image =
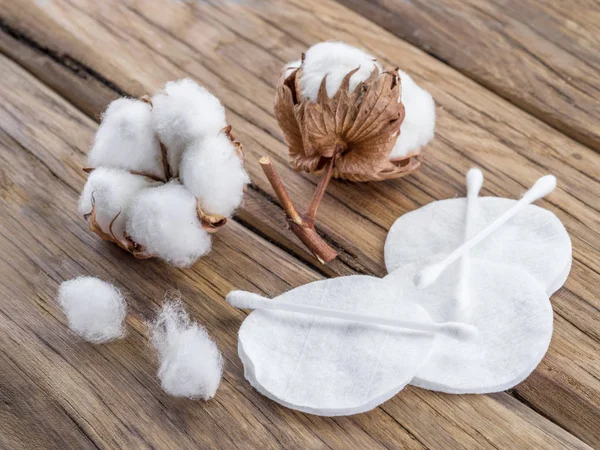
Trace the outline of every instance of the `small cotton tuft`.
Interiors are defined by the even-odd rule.
[[[157,350],[160,364],[157,374],[163,388],[169,395],[194,399],[201,398],[207,401],[214,396],[219,386],[222,374],[223,358],[216,345],[203,327],[191,321],[180,301],[165,303],[156,320],[150,324],[150,341],[153,347]]]
[[[152,123],[152,111],[150,105],[142,101],[128,98],[121,98],[112,102],[103,114],[102,121],[96,134],[94,144],[88,155],[88,162],[93,168],[102,166],[137,171],[161,178],[165,176],[161,158],[160,144],[155,135]]]
[[[103,343],[123,337],[125,333],[124,322],[126,314],[126,302],[118,289],[112,285],[95,277],[79,277],[62,283],[59,288],[58,295],[58,301],[68,320],[69,327],[72,331],[85,340],[94,343]]]
[[[186,267],[192,264],[200,257],[209,252],[211,245],[211,240],[209,235],[202,227],[197,215],[196,206],[196,198],[184,187],[175,180],[164,185],[145,189],[139,193],[130,206],[128,220],[126,226],[127,233],[134,241],[142,246],[148,254],[160,257],[174,265],[181,267]]]
[[[168,161],[173,174],[177,175],[180,162],[186,147],[196,140],[207,136],[214,135],[227,126],[224,108],[218,98],[192,80],[188,79],[181,80],[167,83],[163,91],[152,98],[153,106],[153,120],[154,128],[162,143],[167,147]]]
[[[435,123],[435,104],[431,95],[425,90],[419,87],[412,79],[409,75],[402,71],[399,71],[401,83],[401,101],[405,109],[405,117],[400,127],[400,134],[396,142],[390,155],[389,159],[401,158],[409,155],[412,153],[416,153],[432,139],[434,135]]]
[[[381,67],[374,57],[357,48],[341,42],[321,42],[308,49],[303,62],[299,80],[301,96],[315,102],[323,78],[327,77],[326,88],[328,96],[333,97],[339,88],[344,77],[352,70],[360,68],[350,79],[350,93],[354,90],[359,83],[367,79],[375,68],[381,72]]]
[[[127,208],[136,194],[143,189],[157,184],[146,177],[132,174],[123,170],[100,167],[94,170],[89,176],[79,200],[78,207],[79,213],[84,216],[90,215],[95,205],[96,220],[103,232],[110,234],[110,224],[116,217],[111,230],[118,239],[123,238],[127,214]]]
[[[223,132],[217,135],[194,142],[185,152],[180,169],[180,174],[183,185],[194,195],[198,198],[202,210],[207,214],[218,214],[229,218],[242,201],[245,185],[250,182],[248,175],[244,169],[242,161],[236,152],[236,148],[229,138]]]

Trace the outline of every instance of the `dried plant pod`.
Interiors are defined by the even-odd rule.
[[[273,164],[261,164],[285,211],[292,230],[319,260],[327,262],[334,252],[326,245],[314,230],[315,213],[330,177],[357,182],[376,181],[398,178],[412,173],[421,167],[420,150],[432,137],[435,120],[435,107],[430,94],[418,87],[407,74],[396,68],[383,70],[375,58],[355,48],[339,42],[318,43],[302,55],[302,60],[286,65],[276,89],[274,112],[289,147],[289,163],[295,171],[304,171],[321,176],[321,181],[306,213],[299,222],[288,195],[278,177],[274,176]],[[410,107],[411,117],[406,121],[405,100]],[[405,80],[408,88],[406,94],[402,91]],[[312,237],[307,238],[307,229]]]
[[[228,219],[239,205],[249,179],[243,167],[244,157],[242,144],[232,134],[231,126],[226,123],[224,109],[219,100],[190,79],[167,83],[164,90],[152,98],[144,96],[139,99],[120,100],[119,116],[115,119],[110,106],[104,115],[100,128],[104,130],[102,145],[96,149],[96,160],[103,160],[103,151],[111,148],[106,142],[118,144],[126,140],[120,159],[113,155],[108,169],[101,164],[84,168],[85,173],[91,174],[80,200],[79,209],[89,224],[90,230],[105,240],[113,243],[140,259],[159,257],[174,265],[187,267],[211,249],[211,239],[207,233],[215,233],[226,224]],[[129,148],[136,148],[136,139],[146,144],[153,142],[152,166],[145,160],[145,153],[140,151],[135,154],[138,160],[127,159]],[[166,191],[154,191],[159,205],[147,199],[142,207],[138,201],[144,193],[161,186],[179,186]],[[188,160],[185,181],[180,170],[183,157],[196,150],[195,158]],[[152,167],[153,173],[136,169],[138,161],[143,167]],[[118,176],[105,175],[107,170],[118,171]],[[97,173],[100,185],[90,181]],[[165,192],[176,197],[165,198],[160,192]],[[94,199],[94,193],[102,200],[98,205]],[[173,213],[179,213],[178,222],[174,220]],[[130,188],[125,197],[123,186]],[[186,210],[179,212],[174,204]],[[129,132],[123,134],[121,125]],[[164,142],[170,142],[174,147],[167,146]],[[136,220],[132,220],[134,209]]]
[[[291,166],[296,170],[320,174],[324,166],[322,158],[333,158],[336,147],[341,149],[331,176],[352,181],[382,180],[401,177],[419,168],[416,158],[408,165],[406,157],[398,161],[388,159],[404,117],[404,106],[399,102],[401,86],[397,68],[381,72],[376,67],[367,80],[360,83],[354,90],[350,92],[350,79],[358,69],[347,73],[333,98],[328,96],[326,86],[326,77],[322,80],[316,102],[309,99],[300,100],[297,90],[297,79],[301,76],[302,68],[295,70],[278,86],[275,103],[275,113],[289,146],[289,158]]]

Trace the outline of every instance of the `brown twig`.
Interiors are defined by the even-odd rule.
[[[307,215],[301,216],[293,205],[291,200],[269,157],[265,156],[260,158],[259,162],[263,170],[275,192],[284,210],[291,230],[322,264],[329,262],[337,256],[337,252],[330,247],[319,235],[314,228],[314,221],[318,206],[322,198],[333,169],[335,155],[330,162],[327,170],[322,177],[310,203]]]

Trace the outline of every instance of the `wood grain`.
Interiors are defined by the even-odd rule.
[[[93,118],[118,93],[137,95],[155,90],[167,80],[187,75],[198,79],[223,99],[231,122],[249,152],[248,165],[253,182],[248,199],[228,234],[222,234],[211,258],[203,261],[190,273],[167,270],[154,262],[133,266],[147,276],[130,281],[112,268],[122,264],[123,254],[88,235],[73,213],[76,194],[84,181],[79,169],[96,125],[28,78],[16,89],[24,75],[17,70],[2,93],[7,106],[1,121],[8,149],[16,145],[42,163],[56,179],[51,183],[65,185],[73,192],[64,200],[69,212],[51,220],[39,211],[40,228],[63,229],[71,219],[83,243],[73,248],[59,235],[53,249],[64,255],[105,250],[111,258],[108,273],[135,287],[136,296],[146,297],[151,288],[157,302],[173,276],[176,287],[190,293],[197,289],[218,303],[232,287],[261,291],[270,296],[320,276],[358,272],[383,275],[382,248],[386,231],[397,216],[435,198],[445,198],[464,193],[462,176],[473,163],[485,168],[487,194],[516,196],[539,175],[551,170],[558,175],[562,189],[543,204],[562,218],[573,237],[576,261],[567,286],[552,299],[557,316],[556,331],[549,354],[538,370],[509,396],[445,396],[410,388],[371,414],[346,419],[324,420],[298,414],[287,415],[273,427],[286,437],[282,445],[293,447],[316,442],[305,429],[317,426],[319,443],[336,447],[361,443],[366,445],[430,447],[487,447],[499,442],[532,447],[579,446],[584,445],[529,408],[533,408],[592,445],[597,444],[599,419],[598,312],[593,285],[600,280],[598,264],[598,180],[600,161],[594,152],[557,132],[450,69],[332,2],[195,4],[136,2],[113,5],[55,1],[49,4],[20,7],[4,3],[0,49]],[[425,169],[416,176],[396,182],[356,184],[333,182],[320,212],[321,232],[342,254],[340,262],[319,268],[283,227],[283,216],[257,164],[257,156],[270,153],[298,205],[308,201],[315,184],[314,178],[290,171],[285,161],[285,148],[271,112],[273,89],[282,62],[293,59],[312,42],[333,37],[361,45],[383,59],[405,60],[419,82],[434,93],[438,105],[438,137],[429,150]],[[194,315],[213,324],[209,328],[229,350],[228,360],[238,364],[231,375],[250,398],[261,398],[245,384],[235,352],[235,325],[218,335],[222,322],[221,309],[209,312],[195,306]],[[69,277],[66,272],[55,278],[44,299],[50,303],[56,283]],[[263,399],[266,428],[276,407]],[[281,257],[273,261],[258,250],[265,246]],[[86,263],[89,271],[98,275],[94,252]],[[37,257],[38,270],[53,271],[51,264]],[[339,428],[351,430],[348,440],[339,441]],[[285,429],[297,420],[302,417],[300,431]],[[61,109],[60,123],[45,123]],[[255,232],[272,241],[277,248],[257,237]],[[147,304],[138,308],[146,313],[152,308]],[[251,417],[258,413],[252,408],[244,413]],[[32,117],[41,122],[25,126]],[[128,358],[136,358],[134,344]],[[429,432],[433,423],[441,431]],[[19,233],[20,222],[10,230]],[[224,403],[225,410],[236,404]]]
[[[433,3],[425,1],[377,0],[337,0],[342,4],[367,17],[393,33],[460,71],[559,130],[600,152],[600,52],[600,6],[593,0],[562,1],[558,0],[443,0]]]
[[[0,92],[5,108],[0,108],[0,120],[9,127],[0,131],[2,154],[2,206],[9,214],[0,224],[0,246],[4,250],[0,270],[11,282],[0,285],[2,298],[11,299],[2,306],[3,329],[12,344],[3,350],[50,395],[66,408],[91,441],[100,447],[153,446],[176,448],[194,443],[212,447],[237,445],[236,428],[259,427],[240,447],[276,448],[280,445],[293,448],[347,448],[357,445],[365,447],[414,448],[469,445],[484,446],[493,438],[486,433],[500,419],[506,426],[494,439],[502,438],[523,445],[555,447],[563,445],[585,448],[584,444],[504,393],[496,398],[483,396],[454,397],[410,388],[374,412],[350,418],[324,419],[293,412],[268,401],[253,390],[243,378],[243,369],[237,357],[236,332],[244,315],[228,306],[222,299],[234,287],[275,295],[290,288],[322,277],[234,222],[219,233],[211,255],[201,260],[191,271],[175,270],[158,261],[139,261],[91,234],[76,212],[76,197],[85,179],[80,167],[94,124],[8,61],[1,59],[0,74],[6,82]],[[58,283],[79,274],[92,274],[116,283],[127,291],[131,308],[149,318],[167,289],[179,289],[191,314],[205,324],[226,358],[225,380],[214,401],[206,404],[172,399],[161,391],[154,376],[156,365],[142,333],[131,328],[127,340],[106,346],[90,346],[70,336],[54,299]],[[15,132],[7,114],[24,121],[35,110],[39,121]],[[420,415],[431,416],[444,429],[432,436]],[[65,385],[47,378],[46,373],[61,373],[71,381]],[[206,414],[233,427],[225,432],[203,415],[207,407]],[[474,411],[487,416],[477,424],[465,425]],[[462,412],[452,409],[455,399],[469,406]],[[122,392],[127,392],[128,404],[118,401]],[[518,438],[511,437],[515,426],[523,432]],[[18,234],[27,246],[13,242]],[[522,427],[521,415],[532,422]],[[65,147],[63,139],[68,139],[72,147]],[[100,426],[93,417],[103,417]],[[57,174],[58,160],[63,171]],[[136,429],[133,437],[127,430]]]

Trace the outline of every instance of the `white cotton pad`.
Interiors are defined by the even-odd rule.
[[[183,184],[198,200],[204,213],[209,214],[218,214],[229,218],[242,201],[245,186],[251,181],[244,169],[243,162],[238,154],[234,145],[224,132],[218,134],[196,141],[187,148],[184,154],[180,168],[180,177]]]
[[[227,126],[224,108],[218,98],[189,78],[180,80],[166,83],[164,90],[152,98],[153,108],[153,120],[154,128],[162,143],[166,146],[169,164],[173,175],[177,175],[182,156],[186,147],[195,140],[214,135]]]
[[[572,260],[571,239],[560,221],[551,211],[532,205],[521,211],[507,223],[471,250],[471,256],[478,258],[500,263],[528,272],[541,284],[549,296],[564,284],[569,273]],[[405,214],[397,219],[390,230],[385,243],[385,263],[389,273],[411,262],[420,261],[425,257],[438,253],[443,257],[462,244],[464,240],[466,198],[458,198],[433,202],[417,210]],[[474,235],[515,204],[516,200],[492,197],[482,197],[477,200],[477,206],[473,212],[471,229]]]
[[[95,206],[95,217],[98,224],[104,233],[110,234],[110,225],[112,221],[112,233],[119,239],[124,238],[125,225],[127,218],[127,210],[134,196],[143,189],[158,184],[149,178],[139,175],[135,175],[123,170],[101,167],[94,170],[89,176],[78,203],[78,210],[81,215],[86,216],[90,214]]]
[[[160,362],[158,373],[162,388],[170,395],[192,399],[201,398],[207,401],[214,396],[219,386],[222,375],[223,358],[215,343],[208,334],[205,328],[190,320],[180,301],[165,303],[154,322],[149,324],[151,345],[156,349]]]
[[[195,263],[197,259],[210,251],[211,247],[211,239],[207,231],[203,229],[197,215],[195,197],[184,187],[175,180],[163,185],[142,190],[133,200],[128,211],[128,220],[126,224],[126,232],[133,241],[141,245],[148,254],[159,257],[178,267],[186,267]]]
[[[422,147],[426,145],[434,137],[435,121],[435,103],[430,93],[418,86],[409,75],[402,71],[399,71],[401,86],[401,101],[404,107],[405,115],[400,127],[400,133],[388,159],[396,159],[406,157],[412,154],[418,153]]]
[[[471,273],[469,286],[468,323],[474,325],[480,333],[473,340],[461,341],[438,335],[435,340],[432,355],[420,369],[411,384],[424,388],[449,393],[491,393],[505,390],[523,381],[537,366],[547,351],[553,328],[553,315],[550,301],[541,286],[532,276],[521,270],[504,265],[471,257]],[[454,295],[458,281],[458,265],[451,266],[431,287],[423,289],[415,287],[413,281],[416,274],[425,265],[438,260],[442,255],[436,255],[421,263],[406,264],[385,278],[394,284],[409,287],[397,300],[402,303],[408,299],[415,300],[427,310],[434,322],[454,320],[457,304]]]
[[[326,90],[329,97],[333,97],[341,85],[342,81],[349,72],[358,69],[350,78],[349,91],[353,92],[357,85],[368,78],[374,69],[381,71],[381,67],[374,57],[357,48],[341,42],[321,42],[309,48],[305,54],[299,81],[301,96],[315,103],[322,80],[326,77]]]
[[[69,327],[72,331],[85,340],[94,343],[103,343],[123,337],[125,333],[124,322],[126,314],[126,302],[118,289],[112,285],[97,278],[88,276],[80,277],[61,283],[58,293],[58,301],[68,320]]]
[[[428,358],[434,338],[432,334],[380,326],[359,324],[342,320],[276,310],[255,310],[244,321],[239,332],[238,352],[244,366],[246,379],[262,394],[287,407],[308,413],[326,416],[350,415],[370,410],[397,394],[411,379]],[[297,288],[281,295],[276,299],[288,302],[301,302],[305,304],[406,320],[432,322],[423,308],[408,299],[402,302],[397,301],[399,287],[394,282],[366,276],[357,275],[314,282]]]
[[[145,173],[161,179],[165,177],[161,156],[160,144],[155,135],[152,124],[152,111],[150,105],[140,100],[125,98],[120,98],[111,103],[103,114],[101,123],[95,136],[94,144],[88,155],[88,162],[91,167],[111,167]]]

